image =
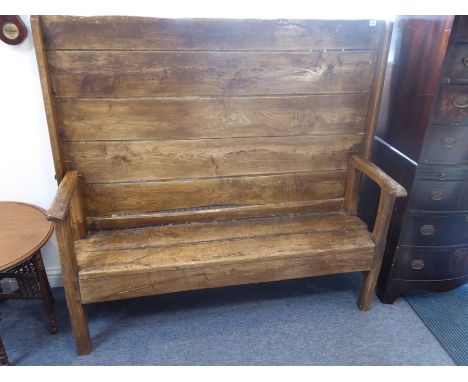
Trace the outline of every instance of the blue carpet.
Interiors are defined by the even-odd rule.
[[[383,305],[376,298],[373,309],[363,313],[356,308],[356,301],[361,283],[361,274],[345,274],[316,278],[179,293],[121,301],[88,305],[87,309],[94,349],[90,355],[79,357],[75,355],[63,290],[55,287],[56,309],[60,333],[54,336],[48,334],[41,301],[10,300],[0,305],[1,315],[0,332],[11,363],[18,365],[454,365],[452,360],[409,306],[404,299],[400,299],[393,305]]]
[[[418,315],[439,342],[446,350],[457,365],[461,365],[468,366],[468,284],[450,291],[437,293],[414,290],[407,293],[406,298],[409,304]]]

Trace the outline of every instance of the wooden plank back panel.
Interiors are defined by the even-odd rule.
[[[296,211],[300,206],[335,209],[342,202],[348,158],[361,150],[364,136],[368,130],[369,110],[376,89],[377,63],[381,58],[381,44],[385,29],[385,22],[300,20],[174,20],[128,17],[80,17],[46,16],[41,19],[51,85],[55,99],[61,154],[60,162],[65,170],[77,170],[82,174],[88,222],[100,226],[110,223],[122,227],[121,218],[134,214],[136,222],[146,220],[146,214],[155,214],[170,221],[169,214],[192,221],[188,211],[201,218],[203,208],[210,217],[215,209],[230,209],[232,217],[247,211]]]
[[[57,112],[61,121],[60,132],[63,141],[163,140],[213,138],[260,137],[306,135],[320,135],[363,132],[368,100],[368,94],[338,94],[334,95],[286,96],[270,97],[184,98],[120,99],[58,99],[57,104]]]
[[[63,143],[65,168],[78,170],[84,176],[84,180],[91,183],[199,178],[229,176],[272,174],[295,172],[346,169],[349,155],[359,151],[362,134],[339,134],[341,135],[315,136],[274,137],[160,141],[67,142]]]
[[[338,21],[312,20],[240,20],[190,19],[160,19],[140,17],[79,17],[43,16],[46,49],[57,50],[73,50],[77,49],[96,50],[291,50],[352,49],[377,49],[379,45],[379,34],[384,27],[384,22],[378,20],[374,26],[369,26],[369,20]]]
[[[292,94],[361,93],[370,91],[374,72],[376,57],[375,51],[360,51],[298,52],[144,52],[66,51],[53,51],[48,54],[54,92],[58,97],[71,98],[75,97],[90,98],[123,97],[258,95]]]
[[[292,202],[339,198],[343,196],[345,181],[345,171],[335,171],[331,172],[312,172],[292,174],[250,176],[219,178],[211,178],[195,180],[179,180],[159,182],[144,182],[87,184],[85,188],[88,216],[94,216],[135,213],[139,211],[158,211],[219,206],[244,207],[250,205],[282,204]],[[112,204],[107,202],[112,199]]]

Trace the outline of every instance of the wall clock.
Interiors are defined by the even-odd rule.
[[[4,42],[10,45],[17,45],[24,41],[27,36],[27,29],[22,21],[19,16],[11,15],[2,15],[0,18],[0,39]]]

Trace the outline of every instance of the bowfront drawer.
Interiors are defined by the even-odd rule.
[[[416,179],[421,180],[430,180],[453,181],[461,181],[468,180],[468,166],[460,166],[454,167],[439,165],[424,165],[419,165],[417,170]]]
[[[440,89],[439,95],[433,118],[433,122],[437,124],[446,124],[451,123],[468,124],[468,85],[443,85]]]
[[[468,126],[433,125],[428,130],[421,156],[421,162],[426,163],[468,163]]]
[[[399,279],[414,280],[441,280],[454,278],[464,276],[468,274],[468,246],[462,246],[460,247],[436,249],[430,249],[400,248],[394,266],[394,277]]]
[[[448,83],[468,83],[468,44],[452,44],[449,48],[447,53],[445,66],[444,71],[444,81]]]
[[[414,184],[411,194],[411,198],[410,205],[412,209],[438,211],[468,211],[468,181],[448,181],[426,180],[417,180]]]
[[[401,245],[420,246],[446,246],[463,245],[468,244],[468,211],[462,212],[443,213],[433,212],[419,212],[413,211],[408,214],[406,226],[402,240]]]

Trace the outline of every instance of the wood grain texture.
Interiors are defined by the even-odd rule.
[[[360,155],[365,159],[369,160],[371,156],[371,149],[372,147],[378,120],[379,112],[385,78],[386,70],[393,27],[393,22],[386,22],[384,33],[381,34],[379,43],[382,48],[378,51],[378,55],[374,75],[372,82],[371,96],[369,100],[367,119],[366,118],[365,135]]]
[[[447,124],[457,122],[464,125],[468,125],[468,86],[464,85],[441,85],[437,103],[434,108],[432,121],[436,124]]]
[[[114,233],[117,245],[123,245],[126,250],[118,250],[114,244],[107,248],[88,246],[84,242],[78,245],[78,259],[80,267],[80,285],[84,301],[89,302],[127,298],[137,296],[211,287],[309,276],[334,272],[346,272],[370,269],[374,245],[369,234],[358,220],[354,221],[342,214],[309,217],[304,217],[274,220],[264,219],[231,223],[213,223],[202,229],[200,225],[187,225],[166,227],[158,234],[166,238],[163,242],[155,242],[151,239],[158,229],[127,231],[130,235],[118,238],[119,232]],[[96,238],[105,246],[111,242],[102,237]],[[279,230],[278,225],[285,224],[284,230]],[[197,232],[203,232],[199,238]]]
[[[145,227],[154,225],[171,224],[180,224],[192,222],[226,221],[226,220],[241,219],[257,217],[266,217],[289,216],[296,214],[319,213],[328,213],[343,210],[343,198],[330,199],[316,200],[304,202],[294,202],[241,206],[214,206],[202,208],[195,208],[175,210],[171,210],[149,213],[143,213],[125,214],[110,216],[87,217],[87,223],[89,228],[99,230],[119,229]]]
[[[126,237],[119,237],[119,232],[94,237],[100,244],[87,246],[84,240],[77,245],[80,283],[86,301],[92,301],[98,294],[100,299],[122,298],[141,295],[143,290],[149,287],[145,280],[150,274],[157,273],[158,283],[151,287],[153,293],[164,293],[178,290],[179,285],[184,285],[184,289],[197,289],[198,277],[186,277],[197,273],[205,279],[202,288],[229,284],[230,280],[259,274],[266,271],[271,276],[277,273],[283,277],[285,271],[291,275],[308,262],[308,273],[320,272],[329,268],[337,268],[343,271],[371,269],[374,244],[362,223],[343,214],[324,214],[307,217],[303,216],[295,219],[257,219],[233,223],[194,224],[165,227],[158,233],[157,227],[146,230],[127,231]],[[94,280],[102,285],[93,292],[88,287],[87,280]],[[163,241],[152,240],[155,234],[166,237]],[[128,286],[128,274],[133,285]],[[120,289],[118,293],[114,292],[115,288]]]
[[[90,254],[94,252],[123,250],[131,248],[146,248],[224,240],[239,239],[250,237],[257,237],[297,233],[324,232],[340,230],[352,230],[356,229],[367,230],[366,226],[359,218],[348,216],[341,212],[336,213],[287,216],[265,218],[247,219],[232,221],[170,225],[132,229],[116,230],[92,233],[89,237],[83,240],[75,241],[75,246],[78,252]]]
[[[205,19],[162,19],[139,17],[96,17],[42,16],[45,32],[45,42],[47,49],[136,50],[279,50],[302,49],[306,50],[333,49],[378,49],[379,37],[385,22],[377,21],[376,26],[370,26],[368,20],[261,20]]]
[[[60,135],[62,140],[67,141],[136,140],[158,140],[245,137],[305,135],[318,135],[363,132],[366,115],[368,96],[364,94],[332,95],[256,97],[202,98],[110,99],[103,100],[61,99],[57,101],[58,117],[60,121]]]
[[[60,257],[67,305],[70,317],[72,330],[75,340],[76,351],[80,355],[90,354],[91,350],[91,343],[86,313],[82,304],[82,298],[78,278],[78,266],[74,243],[74,232],[69,214],[64,219],[55,222],[55,229]]]
[[[394,205],[396,198],[404,197],[408,194],[403,187],[374,164],[360,157],[353,155],[350,159],[345,195],[345,200],[344,211],[350,215],[356,215],[357,211],[357,207],[360,175],[364,174],[374,181],[380,188],[380,198],[378,210],[371,238],[375,243],[375,247],[372,268],[364,274],[364,283],[358,301],[358,307],[362,310],[369,310],[370,308],[382,263],[386,240]]]
[[[203,269],[193,268],[172,272],[150,272],[139,274],[129,274],[121,276],[86,279],[80,279],[80,286],[83,302],[88,303],[116,300],[167,293],[208,288],[293,279],[339,273],[364,271],[369,268],[369,250],[355,250],[342,253],[324,253],[316,254],[312,253],[308,256],[294,258],[278,259],[272,258],[257,262],[239,262],[234,265],[211,265]]]
[[[360,219],[344,215],[342,211],[348,160],[353,154],[367,152],[373,136],[382,82],[389,32],[384,22],[297,20],[173,20],[125,17],[98,17],[92,18],[48,16],[42,18],[48,67],[58,112],[63,169],[82,173],[85,214],[73,214],[84,206],[72,202],[72,214],[58,222],[62,257],[68,270],[67,299],[81,353],[89,350],[89,335],[81,303],[85,303],[194,289],[356,271],[376,271],[375,242]],[[370,173],[385,189],[385,196],[396,192],[375,168],[365,163],[360,170]],[[86,234],[84,219],[90,229],[121,229],[116,231]],[[83,228],[75,247],[73,241],[73,224]],[[363,292],[367,302],[374,280],[369,278]]]
[[[366,93],[370,91],[374,74],[376,55],[375,51],[291,52],[254,52],[249,54],[242,52],[137,52],[120,51],[116,52],[100,51],[50,51],[48,57],[54,93],[57,97],[72,98],[141,97],[168,96],[209,96],[307,94],[350,93]]]
[[[372,269],[366,272],[364,278],[364,282],[358,301],[358,307],[362,310],[368,310],[370,309],[382,263],[388,231],[390,223],[394,204],[397,197],[393,194],[382,190],[380,197],[379,205],[376,219],[373,231],[371,236],[375,244]]]
[[[64,220],[68,214],[70,209],[71,202],[78,184],[79,173],[76,171],[67,171],[65,175],[60,183],[55,197],[50,208],[47,212],[47,216],[49,220],[55,221]]]
[[[46,50],[44,43],[42,21],[39,16],[31,16],[31,26],[39,74],[44,102],[45,111],[54,164],[56,174],[55,176],[57,183],[60,183],[64,173],[62,160],[59,134],[58,129],[59,122],[56,115],[56,101],[54,97],[50,75],[50,70]]]
[[[395,198],[403,197],[407,197],[407,190],[377,166],[374,164],[356,155],[352,155],[349,162],[345,194],[345,202],[344,209],[347,214],[352,215],[356,215],[359,192],[360,179],[362,174],[366,175],[380,187],[382,194],[387,194],[391,195]]]
[[[174,271],[188,268],[205,267],[210,265],[233,264],[240,262],[252,262],[264,260],[271,258],[290,258],[315,255],[332,252],[344,253],[355,250],[370,250],[369,265],[372,259],[374,244],[368,231],[364,228],[352,230],[338,227],[334,230],[326,231],[312,231],[305,233],[283,233],[276,235],[255,236],[255,231],[250,235],[234,239],[215,239],[205,242],[192,241],[170,245],[162,245],[133,247],[131,233],[127,237],[129,246],[123,250],[87,251],[81,247],[77,248],[79,279],[117,276],[131,273],[137,274],[160,270]],[[213,226],[213,235],[216,236],[216,226]],[[173,230],[178,231],[176,225]]]
[[[33,255],[37,251],[48,241],[53,231],[52,223],[48,222],[45,211],[39,207],[25,203],[0,201],[0,271],[9,268],[22,262]]]
[[[403,197],[407,196],[407,193],[403,186],[402,186],[377,166],[374,164],[359,157],[360,156],[352,155],[350,166],[354,167],[377,183],[382,190],[390,194],[395,197]]]
[[[71,199],[70,206],[70,213],[72,224],[75,234],[75,239],[84,239],[87,235],[86,217],[84,201],[82,193],[82,183],[79,176],[77,186],[76,186]]]
[[[278,175],[256,176],[247,176],[227,178],[214,178],[195,180],[184,180],[157,182],[90,184],[84,185],[87,216],[104,216],[114,214],[123,214],[175,210],[216,206],[223,206],[240,207],[253,205],[308,201],[344,197],[345,171],[333,171],[331,172],[313,172]]]
[[[295,172],[346,169],[349,155],[358,152],[362,138],[361,134],[343,134],[331,136],[313,136],[242,138],[172,141],[94,142],[63,143],[65,168],[78,170],[87,183],[176,179]]]

